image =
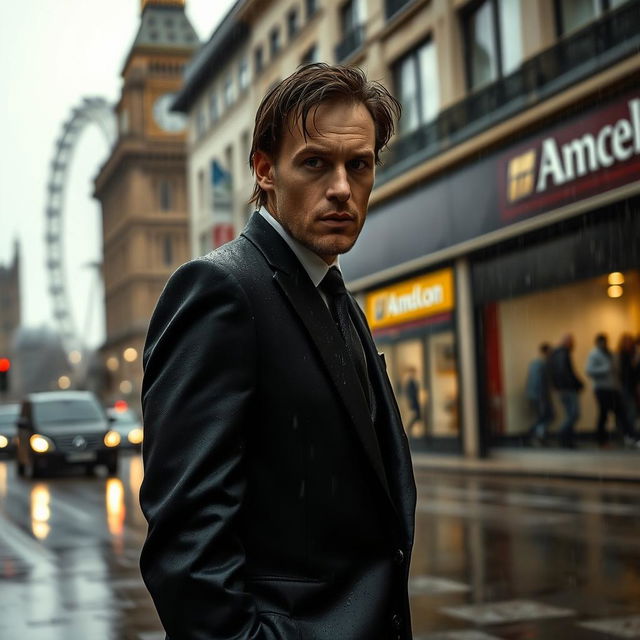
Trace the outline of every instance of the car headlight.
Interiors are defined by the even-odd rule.
[[[54,449],[53,443],[50,439],[45,436],[38,434],[34,434],[30,437],[29,442],[32,450],[38,453],[44,453]]]
[[[9,445],[9,441],[7,437],[3,435],[0,434],[0,449],[4,449],[5,448]]]
[[[143,431],[141,427],[136,427],[128,433],[127,437],[130,443],[136,445],[141,444],[143,440]]]
[[[119,445],[121,441],[121,436],[117,431],[111,430],[105,434],[104,439],[104,444],[108,447],[115,447]]]

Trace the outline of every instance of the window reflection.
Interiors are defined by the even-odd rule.
[[[41,483],[33,486],[30,496],[31,512],[31,525],[34,536],[39,540],[43,540],[47,538],[50,532],[50,527],[49,522],[51,514],[50,505],[50,493],[47,486]]]

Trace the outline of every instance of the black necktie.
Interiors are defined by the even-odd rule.
[[[326,295],[329,309],[346,345],[349,354],[357,372],[366,399],[371,407],[370,383],[368,378],[365,354],[361,342],[349,313],[349,304],[348,294],[341,273],[336,267],[331,267],[325,276],[319,286]]]

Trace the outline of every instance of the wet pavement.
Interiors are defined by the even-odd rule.
[[[463,475],[417,471],[419,503],[411,586],[415,640],[551,640],[640,638],[640,483],[621,484]],[[70,475],[33,481],[17,478],[14,461],[0,460],[0,639],[5,640],[162,640],[164,636],[150,599],[142,585],[137,562],[146,527],[136,500],[142,474],[140,457],[125,457],[118,478]]]
[[[412,607],[416,640],[551,640],[640,638],[640,484],[616,484],[573,480],[559,481],[506,477],[499,478],[445,475],[417,471],[419,488],[418,521],[412,570]]]

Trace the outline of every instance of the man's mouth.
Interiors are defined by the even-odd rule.
[[[322,215],[320,220],[324,222],[339,223],[346,223],[351,222],[355,220],[355,216],[348,212],[332,212]]]

